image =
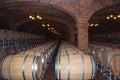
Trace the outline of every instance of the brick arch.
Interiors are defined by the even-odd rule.
[[[27,3],[28,3],[32,4],[33,3],[34,4],[35,3],[37,5],[44,5],[55,8],[59,10],[63,11],[72,17],[70,18],[74,18],[73,19],[76,24],[78,22],[76,14],[78,13],[75,13],[75,8],[71,7],[69,6],[71,5],[59,5],[61,4],[46,2],[48,1],[45,2],[41,0],[42,1],[38,1],[40,3],[36,3],[37,1],[37,0],[33,1],[25,0],[24,1],[20,0],[21,1],[17,0],[18,1],[14,0],[11,0],[13,1],[6,0],[8,1],[3,1],[7,3],[1,3],[2,7],[0,7],[0,9],[3,9],[11,7],[17,6],[17,5],[17,3],[20,7],[19,2]],[[15,3],[16,5],[14,5]],[[26,2],[26,1],[27,1],[28,2]],[[31,2],[32,2],[32,3],[31,3]]]
[[[51,4],[45,4],[50,6],[58,9],[65,12],[72,17],[76,24],[78,20],[77,21],[77,16],[73,13],[71,13],[73,12],[68,10],[71,8],[67,7],[69,8],[65,8],[62,6]]]
[[[6,0],[10,2],[7,2],[3,1],[6,3],[0,3],[3,4],[1,8],[0,6],[0,9],[3,9],[11,7],[12,8],[16,6],[19,7],[17,6],[22,6],[22,5],[18,3],[21,2],[25,5],[25,3],[30,3],[30,4],[34,5],[32,4],[39,5],[44,5],[55,8],[59,10],[64,12],[71,17],[73,21],[72,22],[74,23],[69,22],[68,23],[66,18],[66,21],[61,22],[63,23],[70,27],[71,29],[70,28],[71,32],[70,30],[71,34],[70,40],[71,38],[72,40],[71,41],[75,42],[74,37],[72,37],[74,33],[77,28],[75,27],[77,27],[76,24],[78,22],[77,17],[78,17],[77,14],[78,16],[77,12],[78,14],[77,10],[78,12],[77,8],[76,8],[72,6],[76,6],[77,5],[73,5],[74,3],[70,1],[69,1],[66,3],[63,2],[67,2],[66,1],[62,1],[64,4],[61,4],[61,2],[59,4],[59,0],[57,3],[56,1],[50,2],[49,1],[47,2],[48,1],[44,2],[41,0],[41,1],[36,3],[36,2],[33,1],[32,3],[31,1],[29,2],[29,0],[26,1],[28,2],[22,2],[22,0],[21,1],[17,0],[17,3],[16,0],[12,0],[12,2],[11,2],[8,0]],[[14,22],[8,26],[11,26],[12,30],[13,28],[17,28],[15,27],[20,25],[25,21],[26,22],[30,21],[29,20],[28,21],[25,17],[24,20],[20,22],[18,21]],[[69,4],[69,2],[73,3],[71,4]],[[59,20],[59,22],[61,21],[63,20]],[[78,4],[77,6],[78,8]],[[14,24],[15,22],[15,26]]]

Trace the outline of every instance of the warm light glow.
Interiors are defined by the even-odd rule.
[[[54,29],[52,28],[51,28],[52,30]]]
[[[95,24],[90,24],[90,26],[93,26]]]
[[[43,18],[41,17],[37,18],[41,20]]]
[[[50,30],[50,28],[47,29]]]
[[[113,16],[111,13],[110,17],[112,18]]]
[[[98,24],[95,24],[95,26],[98,26]]]
[[[119,18],[120,18],[120,14],[116,16],[118,17]]]
[[[114,17],[114,19],[117,19],[117,17]]]
[[[31,19],[32,17],[30,14],[29,18]]]
[[[42,24],[43,27],[45,27],[45,24]]]
[[[35,20],[35,17],[32,17],[32,20]]]
[[[107,15],[107,19],[110,19],[109,15],[108,17]]]
[[[39,18],[41,16],[37,15],[36,18]]]
[[[48,28],[50,25],[51,24],[47,24]]]

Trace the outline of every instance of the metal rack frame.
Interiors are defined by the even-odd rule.
[[[100,70],[101,74],[106,77],[107,77],[108,80],[120,80],[120,76],[113,75],[115,74],[113,73],[111,67],[107,66],[108,67],[104,67],[99,63],[97,61],[97,69]]]

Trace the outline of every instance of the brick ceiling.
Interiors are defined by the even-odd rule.
[[[44,23],[49,23],[55,30],[56,28],[56,31],[64,35],[65,35],[69,36],[69,32],[65,32],[68,31],[69,31],[71,27],[74,31],[75,29],[75,27],[71,26],[70,28],[70,25],[76,25],[75,21],[72,16],[71,16],[67,13],[63,11],[52,6],[45,5],[36,3],[24,2],[20,2],[22,3],[9,3],[5,4],[7,3],[0,4],[1,5],[0,10],[0,17],[3,19],[0,19],[0,25],[3,25],[0,27],[3,28],[2,26],[7,26],[8,29],[23,31],[28,32],[34,33],[38,34],[43,33],[46,35],[51,33],[46,29],[42,29],[42,28],[41,24]],[[28,18],[30,14],[38,14],[44,19],[40,20],[31,20]]]
[[[89,33],[90,35],[99,34],[104,34],[108,33],[119,32],[120,30],[120,19],[112,20],[108,20],[106,19],[107,15],[110,15],[111,13],[114,14],[120,14],[120,3],[116,4],[114,4],[101,9],[95,12],[91,17],[89,21],[89,23],[97,23],[100,25],[97,27],[93,26],[95,27],[90,27],[89,25]]]

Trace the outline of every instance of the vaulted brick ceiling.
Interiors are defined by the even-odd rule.
[[[115,32],[119,32],[120,30],[120,19],[112,20],[114,19],[110,20],[107,20],[106,17],[111,14],[114,14],[112,15],[116,14],[120,14],[120,3],[116,4],[114,4],[99,10],[92,15],[89,21],[89,23],[97,23],[100,25],[98,27],[94,27],[96,26],[92,27],[90,25],[89,30],[89,34],[91,35],[98,34],[102,34]]]
[[[5,28],[6,27],[2,27],[6,25],[9,29],[22,31],[34,33],[39,34],[44,34],[48,36],[47,34],[55,35],[51,33],[46,29],[43,29],[42,24],[43,23],[49,23],[51,26],[52,27],[58,32],[62,34],[63,35],[69,36],[69,32],[70,28],[74,31],[75,31],[75,27],[70,25],[76,25],[75,21],[72,16],[71,16],[67,13],[51,5],[46,5],[38,3],[25,2],[21,2],[19,3],[1,3],[0,10],[0,17],[3,19],[0,19],[0,24],[1,26],[2,24],[1,28]],[[38,14],[44,19],[40,20],[30,20],[29,17],[30,14]]]

